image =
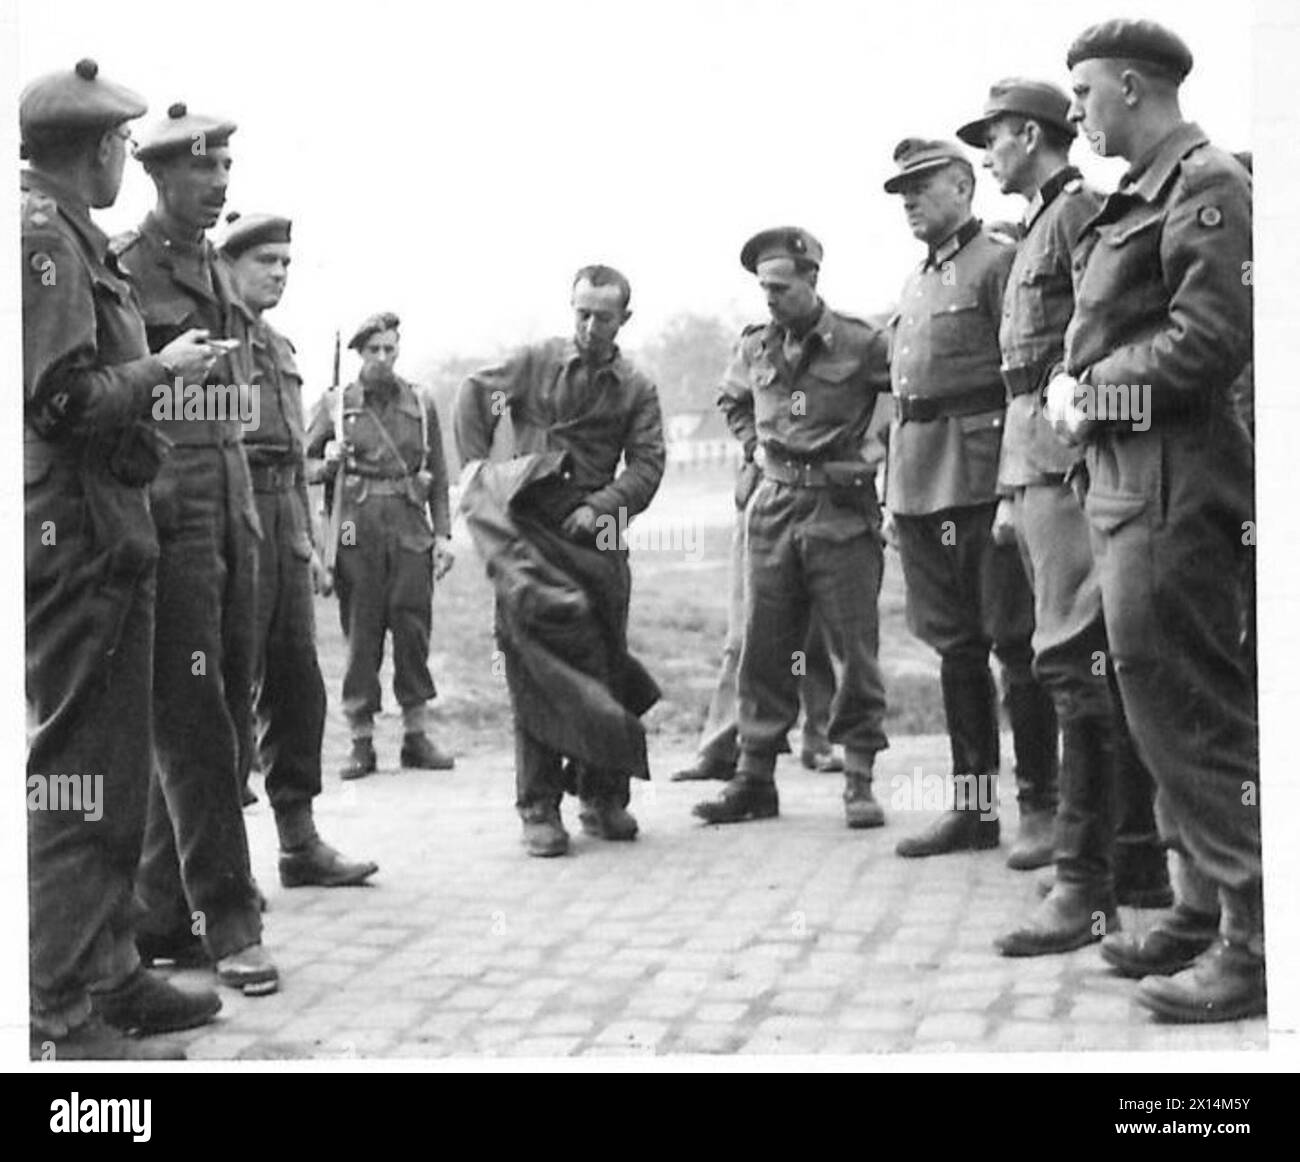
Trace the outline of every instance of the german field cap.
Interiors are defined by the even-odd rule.
[[[884,182],[884,190],[888,193],[898,193],[914,178],[943,168],[954,163],[962,165],[973,174],[973,166],[959,146],[955,142],[909,138],[900,142],[894,150],[893,159],[901,171]]]
[[[802,228],[791,226],[783,226],[760,231],[745,243],[740,254],[741,265],[751,273],[755,273],[760,262],[775,258],[785,258],[807,261],[819,267],[823,256],[823,247],[814,236]]]
[[[236,258],[253,247],[265,243],[288,243],[291,239],[291,219],[263,213],[242,214],[234,210],[226,216],[227,227],[217,249],[231,258]]]
[[[216,117],[190,113],[185,103],[177,102],[169,107],[165,118],[148,126],[141,135],[135,155],[139,161],[157,160],[181,153],[202,154],[206,149],[224,146],[237,127],[234,122]]]
[[[396,330],[400,325],[400,318],[392,312],[380,312],[369,317],[362,323],[350,340],[348,345],[350,349],[360,351],[372,335],[383,331]]]
[[[122,122],[143,116],[147,109],[145,100],[130,89],[101,77],[95,60],[87,58],[78,61],[74,68],[44,75],[28,84],[20,95],[19,116],[21,141],[25,142],[83,130],[108,129]]]
[[[1071,101],[1065,92],[1057,86],[1048,82],[1016,78],[1006,78],[995,83],[990,88],[983,115],[957,129],[957,135],[961,141],[976,148],[984,148],[988,127],[1000,117],[1010,115],[1023,116],[1043,124],[1051,124],[1073,136],[1076,130],[1067,117]]]
[[[1183,40],[1170,30],[1155,22],[1147,20],[1116,19],[1089,27],[1074,40],[1067,53],[1067,67],[1072,69],[1079,62],[1091,59],[1124,58],[1154,63],[1169,72],[1180,82],[1192,70],[1193,55]]]

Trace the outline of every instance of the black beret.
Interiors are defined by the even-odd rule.
[[[999,117],[1011,114],[1023,116],[1039,122],[1054,125],[1071,136],[1075,135],[1075,127],[1066,119],[1071,100],[1059,87],[1048,82],[1007,77],[991,86],[982,117],[966,124],[957,130],[957,135],[963,142],[976,148],[984,148],[988,126]]]
[[[133,91],[100,76],[97,63],[87,58],[78,62],[74,68],[44,75],[27,85],[20,96],[19,118],[21,140],[25,143],[43,137],[82,130],[107,129],[124,121],[141,117],[147,110],[146,101]]]
[[[257,213],[242,215],[235,210],[226,216],[227,227],[218,248],[224,254],[233,259],[255,246],[265,243],[288,243],[291,239],[291,220],[280,216]]]
[[[823,248],[819,241],[804,229],[792,226],[784,226],[760,231],[745,243],[740,254],[740,263],[747,270],[755,274],[758,263],[773,258],[785,258],[807,261],[819,267],[823,256]]]
[[[371,336],[379,332],[390,330],[396,330],[400,325],[400,318],[392,312],[381,312],[367,318],[360,326],[349,341],[348,347],[359,352]]]
[[[135,156],[140,161],[154,160],[194,151],[196,143],[202,143],[204,149],[224,146],[237,127],[234,122],[210,116],[191,114],[183,101],[169,106],[166,118],[147,127],[141,134]]]
[[[1079,62],[1090,59],[1124,58],[1154,63],[1165,69],[1181,82],[1191,70],[1193,63],[1192,53],[1182,39],[1165,27],[1148,20],[1116,19],[1092,26],[1078,36],[1067,52],[1067,67],[1072,69]]]
[[[914,138],[903,139],[894,149],[893,159],[901,171],[884,182],[884,188],[887,193],[900,193],[912,177],[940,169],[952,164],[961,164],[973,175],[973,166],[959,145],[952,142]]]

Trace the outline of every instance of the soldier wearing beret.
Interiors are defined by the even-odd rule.
[[[989,667],[990,647],[999,659],[1013,736],[1021,831],[1007,863],[1014,868],[1033,868],[1051,862],[1051,825],[1056,803],[1057,732],[1052,702],[1032,673],[1033,596],[1015,547],[993,542],[992,523],[997,502],[997,468],[1005,410],[998,339],[1005,283],[1015,254],[1014,240],[991,233],[970,213],[975,174],[958,144],[913,138],[902,141],[893,154],[900,171],[884,183],[885,192],[900,194],[912,234],[927,244],[928,256],[904,283],[893,337],[891,373],[897,411],[889,432],[886,503],[892,515],[907,591],[907,616],[911,630],[940,654],[942,693],[953,759],[954,805],[932,828],[898,843],[899,855],[918,857],[999,844],[996,783],[1000,759],[995,687]]]
[[[308,456],[326,458],[325,471],[334,479],[332,536],[337,554],[333,575],[348,649],[342,705],[352,734],[351,754],[340,773],[343,779],[361,778],[377,770],[372,721],[382,705],[379,675],[387,633],[393,637],[394,693],[402,712],[404,736],[399,758],[403,768],[450,769],[455,763],[427,735],[427,705],[437,694],[428,666],[434,584],[451,566],[448,480],[439,419],[433,402],[393,370],[399,350],[399,318],[387,312],[367,318],[348,343],[362,357],[358,381],[328,393],[319,403],[308,434]]]
[[[745,509],[745,622],[738,674],[739,758],[735,775],[716,799],[698,804],[693,812],[708,823],[729,823],[777,816],[779,804],[774,775],[777,756],[789,750],[787,735],[798,714],[798,665],[814,611],[819,615],[841,677],[831,708],[829,739],[845,751],[844,813],[849,828],[877,827],[885,820],[872,788],[875,755],[888,745],[882,726],[886,701],[878,663],[878,596],[884,562],[873,466],[861,452],[879,393],[888,391],[887,339],[883,330],[827,307],[816,290],[823,247],[807,232],[793,226],[761,231],[741,248],[741,265],[755,276],[766,298],[771,321],[744,329],[719,391],[719,404],[746,457],[760,465],[762,477]]]
[[[544,858],[563,856],[570,846],[559,808],[566,790],[578,793],[583,832],[612,842],[634,841],[639,823],[629,811],[631,774],[648,778],[644,732],[638,717],[658,698],[658,688],[626,649],[631,576],[622,529],[649,505],[661,482],[666,456],[658,397],[654,385],[622,356],[615,340],[630,316],[631,285],[622,273],[606,265],[588,265],[576,272],[572,285],[574,334],[522,348],[502,364],[475,372],[461,386],[456,400],[455,433],[462,463],[487,460],[500,417],[509,413],[516,457],[535,464],[560,453],[567,467],[543,505],[516,527],[527,548],[527,585],[498,585],[496,619],[515,719],[516,802],[528,854]],[[555,688],[575,691],[574,703],[559,722],[550,701]],[[526,589],[539,591],[533,608],[523,611],[517,598]],[[557,594],[559,608],[547,608],[547,596]],[[573,625],[575,604],[581,608],[580,625]],[[495,577],[507,581],[508,570],[498,569]]]
[[[275,991],[279,974],[261,944],[260,897],[252,877],[240,799],[240,776],[251,742],[256,544],[260,531],[242,439],[241,413],[225,406],[232,398],[252,400],[255,386],[249,332],[251,317],[238,296],[228,265],[205,237],[224,206],[232,159],[227,141],[236,129],[232,122],[191,113],[179,102],[143,133],[136,154],[157,187],[157,203],[139,227],[114,240],[114,252],[139,291],[150,349],[159,350],[185,329],[198,328],[230,348],[189,394],[187,407],[155,408],[156,429],[170,441],[173,451],[151,488],[150,501],[161,548],[158,581],[154,697],[159,776],[152,790],[137,892],[142,907],[141,954],[178,963],[216,961],[219,980],[250,995]]]
[[[1172,901],[1163,853],[1155,835],[1150,777],[1135,757],[1112,685],[1111,669],[1097,673],[1096,660],[1107,652],[1100,593],[1085,517],[1071,481],[1081,452],[1062,443],[1042,417],[1041,391],[1063,348],[1064,332],[1074,308],[1070,251],[1084,223],[1099,209],[1104,197],[1086,185],[1067,157],[1076,132],[1066,116],[1070,97],[1050,83],[1010,77],[991,87],[983,115],[957,131],[964,143],[985,149],[984,163],[1004,193],[1019,193],[1029,200],[1025,228],[1007,283],[1001,327],[1002,373],[1009,397],[998,481],[1000,500],[994,523],[994,539],[1017,542],[1035,593],[1034,670],[1054,699],[1062,735],[1059,801],[1054,833],[1055,885],[1027,923],[998,941],[1004,956],[1065,952],[1105,936],[1097,915],[1116,925],[1118,902],[1167,907]],[[1120,843],[1114,844],[1118,798],[1127,806]]]
[[[1099,151],[1131,163],[1118,187],[1084,229],[1075,253],[1075,313],[1066,333],[1063,370],[1047,387],[1046,414],[1063,435],[1085,445],[1090,485],[1086,500],[1113,663],[1134,741],[1158,785],[1157,814],[1162,834],[1178,853],[1174,879],[1177,903],[1170,917],[1145,935],[1110,935],[1101,945],[1102,956],[1123,974],[1143,977],[1137,999],[1164,1020],[1212,1022],[1262,1014],[1266,1006],[1257,742],[1253,689],[1241,641],[1243,618],[1240,578],[1253,511],[1253,448],[1230,394],[1251,353],[1251,183],[1246,170],[1182,115],[1178,87],[1191,68],[1192,56],[1179,37],[1152,22],[1119,20],[1088,28],[1068,50],[1073,96],[1069,115]]]
[[[152,756],[151,710],[155,579],[158,549],[145,491],[158,459],[147,425],[155,386],[175,375],[200,376],[219,354],[191,329],[151,356],[136,300],[90,210],[113,205],[121,185],[131,122],[147,111],[137,94],[99,75],[95,61],[81,60],[74,69],[43,76],[23,90],[19,126],[30,166],[21,173],[26,601],[26,687],[30,728],[27,774],[30,941],[30,1030],[34,1058],[184,1057],[178,1047],[130,1042],[121,1030],[150,1033],[202,1025],[221,1008],[214,992],[185,993],[143,971],[134,941],[132,892],[141,846]],[[75,801],[62,799],[75,781]]]
[[[280,840],[279,873],[283,886],[344,886],[362,883],[378,869],[373,862],[348,860],[320,838],[313,819],[312,800],[321,792],[321,754],[327,699],[316,650],[312,578],[321,571],[305,483],[305,432],[299,375],[292,344],[265,319],[265,312],[280,302],[290,263],[291,220],[276,215],[232,215],[219,252],[229,260],[238,292],[254,318],[249,334],[256,381],[260,389],[259,423],[243,435],[263,537],[258,548],[256,608],[256,693],[257,745]]]

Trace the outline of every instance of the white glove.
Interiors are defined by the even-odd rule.
[[[1057,435],[1068,444],[1078,444],[1095,424],[1080,405],[1081,385],[1073,376],[1058,374],[1049,384],[1047,388],[1043,415]]]

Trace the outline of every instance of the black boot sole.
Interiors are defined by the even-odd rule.
[[[757,807],[745,811],[714,814],[707,810],[709,804],[700,804],[693,809],[692,814],[707,824],[719,825],[775,818],[779,816],[779,809],[777,805]]]
[[[1103,943],[1100,952],[1102,959],[1122,976],[1131,979],[1140,979],[1150,976],[1171,976],[1190,968],[1205,950],[1211,946],[1209,941],[1203,946],[1181,958],[1161,961],[1144,961],[1130,958],[1116,952],[1113,947],[1108,947]]]
[[[1222,1023],[1267,1015],[1267,996],[1264,992],[1215,1008],[1203,1006],[1189,1007],[1158,995],[1152,996],[1139,991],[1135,999],[1163,1023],[1194,1024]]]
[[[989,836],[976,836],[963,841],[951,843],[911,843],[907,840],[900,841],[896,849],[896,854],[903,858],[924,858],[937,855],[952,854],[969,851],[993,850],[1000,845],[1000,838],[996,832]]]

